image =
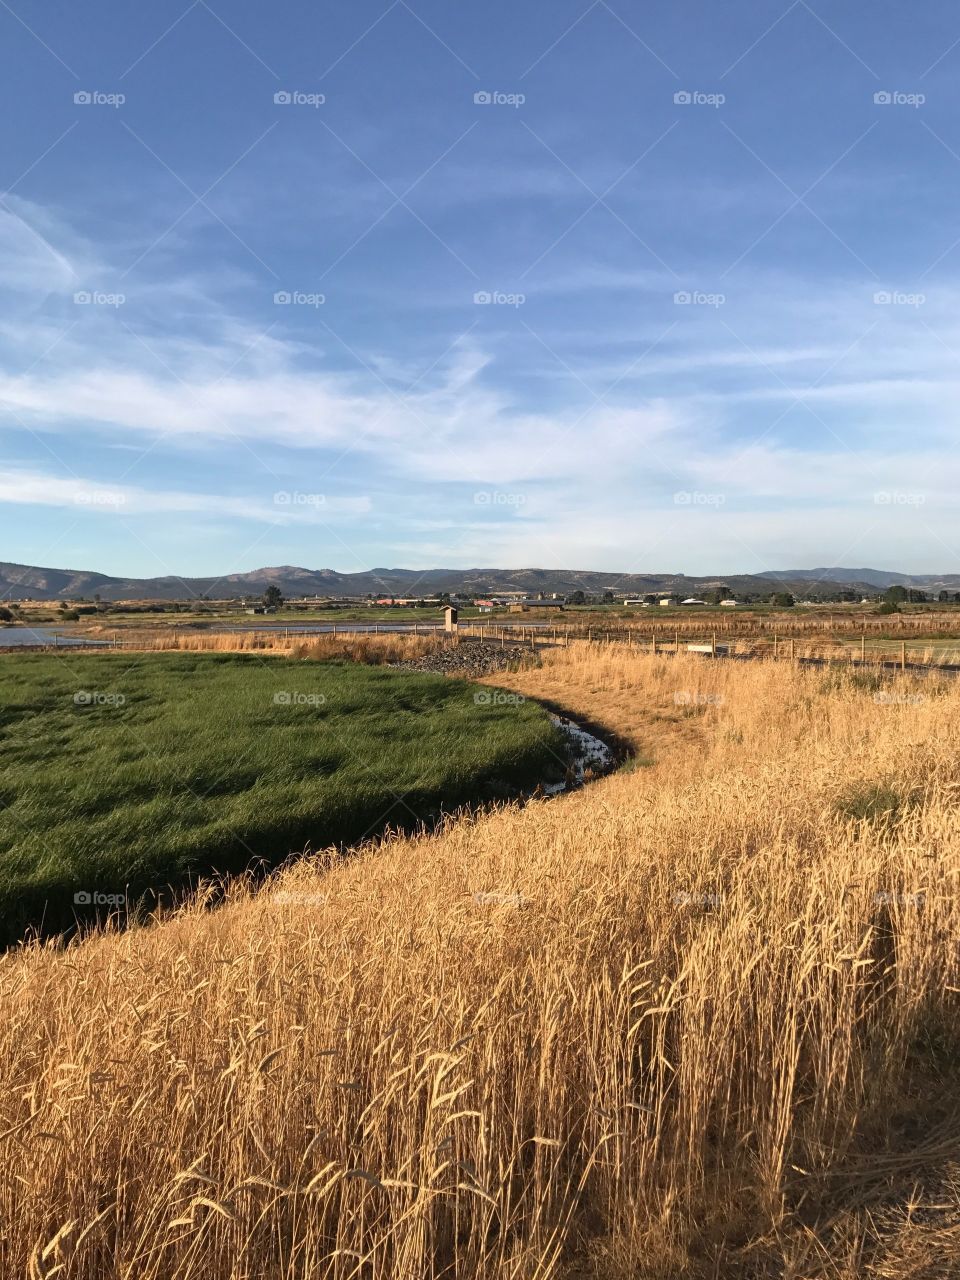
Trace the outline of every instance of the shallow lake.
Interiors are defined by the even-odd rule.
[[[9,648],[49,645],[72,646],[102,646],[108,642],[101,640],[87,640],[83,638],[58,635],[54,630],[45,628],[11,627],[0,627],[0,649]]]

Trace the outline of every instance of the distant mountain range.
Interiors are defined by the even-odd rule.
[[[960,589],[960,574],[928,574],[912,575],[898,572],[863,568],[822,567],[809,570],[766,571],[763,576],[781,581],[815,579],[836,584],[865,583],[881,590],[893,585],[917,588],[923,590]]]
[[[37,567],[0,562],[0,597],[7,600],[73,600],[98,596],[104,601],[221,599],[261,595],[269,585],[276,585],[286,597],[405,596],[430,597],[442,592],[480,595],[513,592],[569,594],[579,589],[590,595],[608,590],[638,594],[668,592],[691,596],[725,585],[734,594],[762,595],[785,589],[804,599],[824,598],[844,588],[870,596],[894,583],[935,592],[942,589],[960,590],[960,574],[914,575],[871,569],[828,568],[769,571],[759,575],[699,576],[663,573],[624,574],[584,570],[510,569],[439,569],[420,570],[379,568],[357,573],[342,573],[329,569],[314,570],[293,566],[270,567],[215,577],[120,578],[89,571]]]

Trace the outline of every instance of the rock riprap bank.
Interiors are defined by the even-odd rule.
[[[530,648],[517,643],[508,643],[501,646],[500,642],[464,639],[457,644],[448,646],[420,658],[401,661],[390,665],[400,670],[463,675],[469,677],[478,677],[514,668],[521,660],[530,657]]]

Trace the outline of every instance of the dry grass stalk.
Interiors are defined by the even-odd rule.
[[[316,660],[345,660],[375,665],[416,659],[435,652],[448,645],[458,643],[456,638],[437,633],[420,636],[403,633],[385,633],[383,634],[325,635],[313,638],[295,646],[292,652],[294,658]]]
[[[845,677],[783,665],[714,663],[581,645],[547,656],[544,681],[683,716],[698,728],[691,762],[610,777],[578,793],[453,824],[437,837],[399,840],[344,861],[321,857],[294,867],[256,897],[237,885],[226,907],[209,914],[200,901],[160,926],[91,940],[62,954],[37,948],[0,960],[1,1274],[104,1280],[499,1277],[515,1280],[771,1276],[924,1280],[960,1270],[957,1151],[960,954],[957,686],[899,682],[871,692]]]
[[[267,631],[242,631],[209,633],[188,631],[138,632],[124,638],[123,650],[147,651],[236,652],[269,652],[292,656],[297,659],[340,660],[377,664],[420,657],[457,640],[437,633],[419,636],[405,633],[331,633],[306,637],[279,629]]]

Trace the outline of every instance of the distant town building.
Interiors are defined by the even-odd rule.
[[[413,606],[422,603],[430,605],[436,605],[440,603],[436,598],[428,599],[409,597],[382,597],[370,602],[378,606]]]

